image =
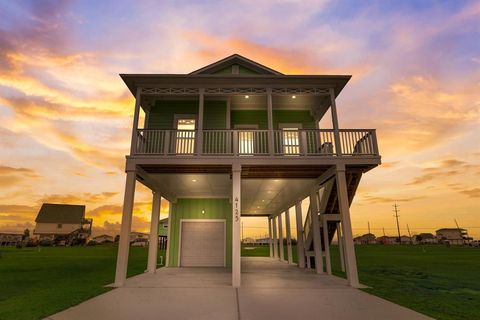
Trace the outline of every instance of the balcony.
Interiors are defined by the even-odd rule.
[[[335,140],[336,133],[333,129],[265,130],[252,130],[248,129],[228,130],[173,130],[151,129],[138,129],[134,151],[134,155],[152,155],[165,157],[184,156],[219,156],[226,157],[249,156],[294,157],[338,157],[343,156],[348,157],[379,156],[375,129],[342,129],[338,130],[337,144]]]

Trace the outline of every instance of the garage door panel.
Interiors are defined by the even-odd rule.
[[[225,225],[224,221],[182,221],[182,227],[180,261],[181,266],[224,266],[225,252]]]

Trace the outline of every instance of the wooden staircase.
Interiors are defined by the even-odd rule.
[[[319,212],[314,214],[311,211],[311,207],[308,208],[307,216],[304,227],[304,236],[305,254],[307,258],[314,256],[313,239],[313,235],[311,221],[312,217],[319,219],[320,232],[320,236],[322,240],[322,252],[325,252],[324,232],[328,232],[328,244],[330,245],[337,230],[337,223],[340,222],[340,214],[338,200],[337,186],[335,177],[333,177],[321,185],[319,191]],[[358,186],[360,182],[362,173],[360,172],[347,172],[346,174],[349,205],[352,203]],[[324,231],[322,218],[327,220],[327,227]]]

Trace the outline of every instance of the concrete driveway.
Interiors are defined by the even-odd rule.
[[[350,288],[344,279],[325,275],[316,275],[313,271],[300,269],[294,266],[268,258],[242,258],[242,287],[236,290],[230,286],[231,274],[226,268],[163,268],[158,270],[156,274],[144,274],[128,279],[125,287],[115,289],[47,318],[56,320],[131,319],[139,320],[148,319],[194,319],[223,320],[234,319],[241,320],[266,319],[287,320],[317,319],[432,319],[413,311],[356,289]]]

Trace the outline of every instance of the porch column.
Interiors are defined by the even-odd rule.
[[[303,203],[301,201],[295,205],[296,215],[297,240],[297,252],[298,264],[300,268],[305,268],[305,252],[304,245],[303,224],[301,203]]]
[[[345,164],[336,164],[336,177],[338,200],[342,230],[344,241],[345,259],[347,279],[351,287],[359,287],[356,259],[354,246],[352,232],[349,207],[349,203],[345,171]]]
[[[313,240],[315,261],[316,273],[319,274],[323,273],[323,262],[321,242],[319,221],[318,212],[318,196],[316,190],[312,190],[310,195],[311,221],[311,232],[313,232]]]
[[[270,217],[268,217],[268,223],[269,245],[269,255],[272,259],[273,255],[273,250],[272,245],[273,247],[272,238],[272,222]]]
[[[336,225],[337,231],[337,240],[338,244],[339,252],[341,267],[342,272],[345,272],[345,268],[343,242],[343,237],[341,233],[341,229],[340,224],[338,221]]]
[[[277,259],[278,257],[278,243],[277,232],[277,228],[276,217],[272,217],[274,218],[271,218],[272,223],[273,235],[273,250],[274,248],[273,258]]]
[[[199,100],[198,121],[198,135],[196,141],[197,139],[197,149],[196,151],[199,155],[203,153],[203,128],[204,108],[204,88],[200,88],[199,91]]]
[[[157,268],[158,246],[158,237],[159,219],[159,215],[161,204],[161,196],[159,192],[153,191],[153,198],[151,219],[150,234],[149,241],[148,260],[147,269],[148,273],[155,273]]]
[[[274,154],[274,145],[273,124],[273,109],[272,94],[272,90],[271,88],[267,88],[267,108],[268,128],[268,146],[269,154],[272,155]]]
[[[291,239],[290,220],[289,210],[288,208],[285,212],[285,217],[286,231],[287,251],[287,259],[289,264],[292,264],[292,252]]]
[[[136,170],[126,171],[126,179],[123,208],[121,228],[117,256],[115,280],[114,286],[119,287],[123,286],[125,283],[127,273],[128,259],[130,243],[130,235],[135,191],[136,177]]]
[[[240,287],[241,281],[241,241],[240,237],[241,231],[241,185],[241,164],[233,164],[232,167],[232,225],[232,284],[233,287]]]
[[[169,267],[170,257],[170,242],[172,238],[171,234],[172,230],[171,224],[173,223],[174,219],[173,212],[174,212],[173,208],[174,204],[173,202],[169,202],[169,209],[167,231],[167,239],[166,254],[166,258],[165,267]]]
[[[337,156],[342,154],[341,143],[340,138],[338,121],[337,112],[336,106],[334,89],[330,87],[329,91],[331,103],[331,109],[332,121],[334,133],[335,145],[336,152]]]
[[[283,235],[283,229],[281,213],[277,216],[278,220],[279,238],[279,259],[280,261],[284,261],[284,254]]]
[[[322,217],[323,237],[323,241],[325,249],[325,256],[326,270],[327,274],[331,275],[332,274],[331,267],[331,261],[329,243],[328,226],[328,222],[325,215],[323,214],[320,216]]]
[[[136,151],[137,143],[137,134],[139,118],[140,109],[141,95],[142,90],[141,88],[137,88],[136,96],[134,113],[132,129],[132,137],[131,142],[130,155],[134,155]]]

